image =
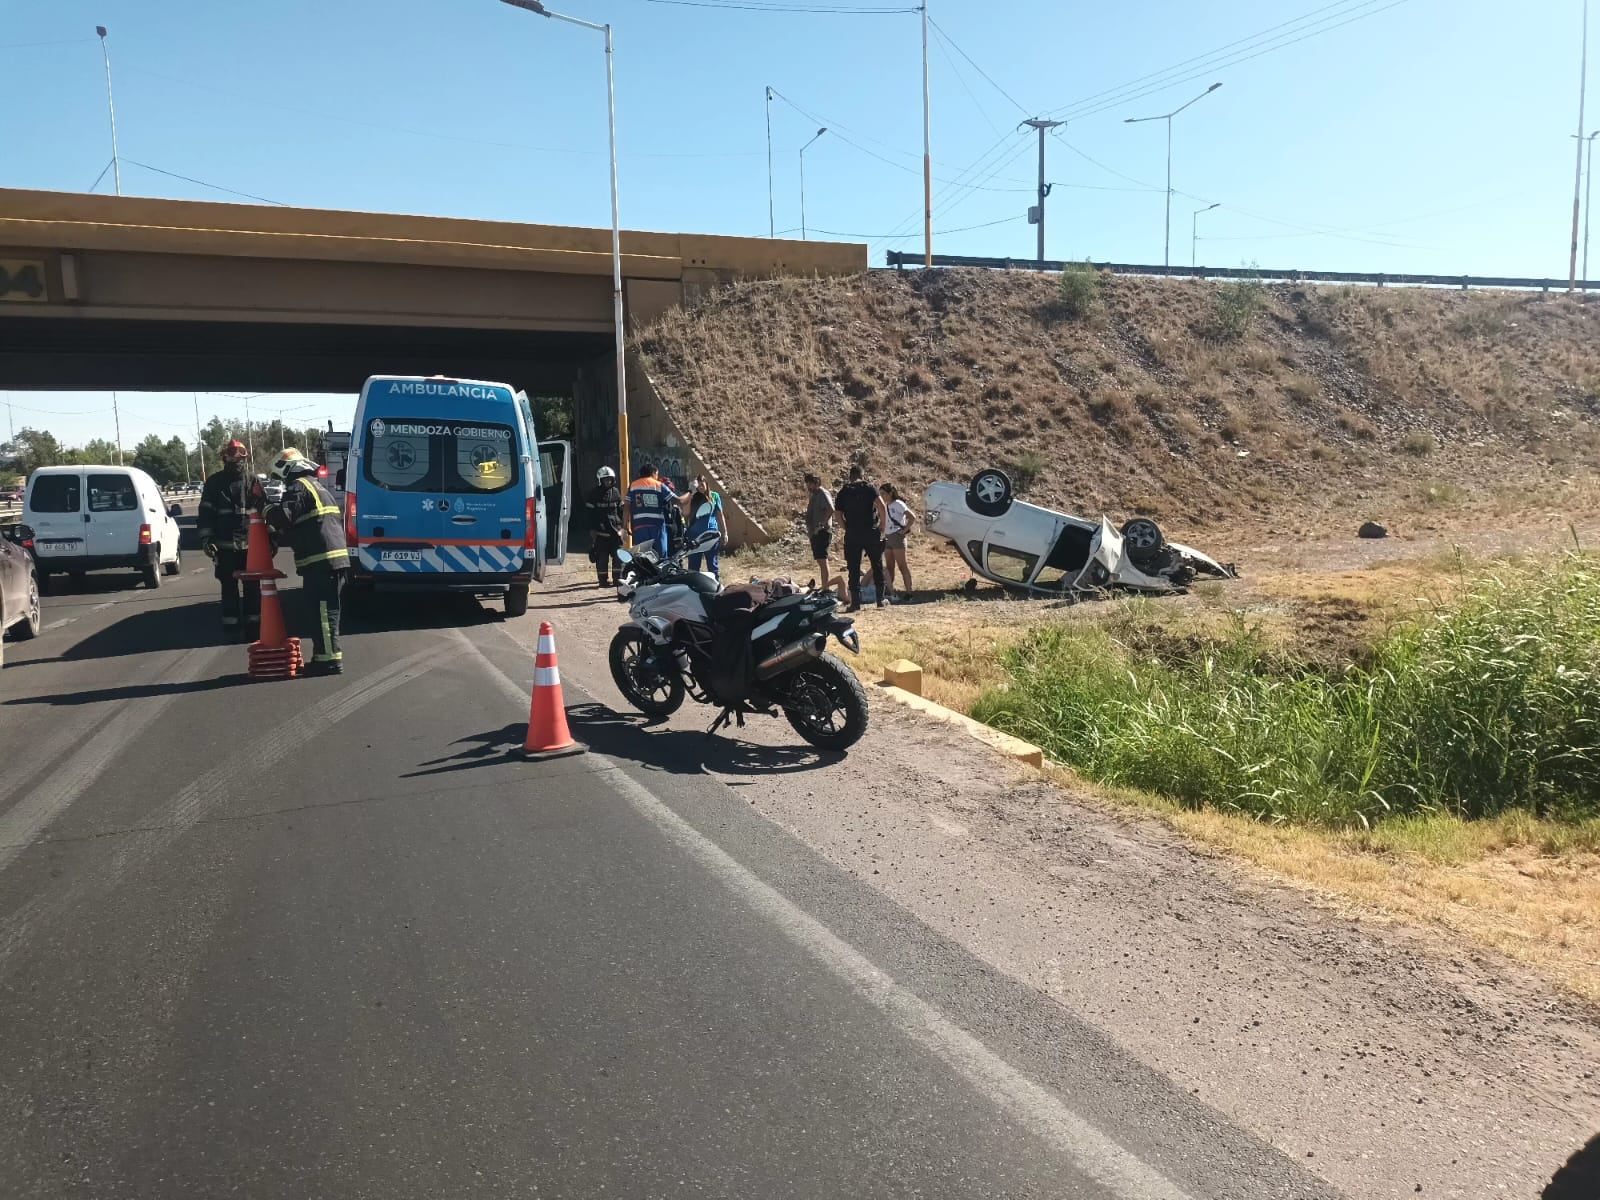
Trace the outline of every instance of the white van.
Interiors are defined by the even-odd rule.
[[[41,590],[47,590],[50,575],[64,573],[78,578],[88,571],[120,569],[140,572],[147,587],[159,588],[162,575],[176,576],[181,568],[179,529],[175,517],[182,511],[176,503],[167,508],[153,478],[142,469],[119,466],[39,467],[28,479],[22,523],[33,535],[34,556]]]

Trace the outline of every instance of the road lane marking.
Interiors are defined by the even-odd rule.
[[[144,866],[201,820],[208,809],[238,792],[241,779],[265,777],[280,758],[297,753],[307,742],[389,692],[422,675],[438,660],[448,655],[453,647],[436,645],[398,660],[307,709],[272,730],[256,732],[242,748],[230,749],[226,762],[206,772],[179,790],[146,821],[147,827],[123,839],[109,862],[65,879],[57,886],[47,886],[0,922],[0,971],[27,944],[35,930],[70,910],[90,892],[114,889],[131,872]]]
[[[62,618],[48,623],[43,626],[43,631],[51,631],[68,625],[80,619],[77,615],[76,617]]]
[[[175,691],[124,704],[59,771],[0,816],[0,871],[4,871],[30,844],[94,782],[110,763],[162,713],[179,693]],[[214,652],[211,648],[186,651],[156,683],[178,686],[196,680]],[[44,749],[52,762],[66,752],[55,744],[68,736],[61,733]]]
[[[852,945],[749,870],[624,771],[603,765],[593,756],[581,761],[593,773],[601,776],[672,843],[887,1018],[895,1028],[941,1060],[1003,1112],[1070,1159],[1079,1170],[1126,1200],[1193,1200],[1188,1193],[1075,1112],[1061,1097],[1022,1073],[924,999],[897,982]],[[450,631],[479,658],[508,696],[526,704],[530,694],[460,630]]]
[[[109,601],[91,607],[90,612],[96,612],[105,610],[115,606],[118,601]]]

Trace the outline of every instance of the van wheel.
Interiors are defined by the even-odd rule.
[[[504,611],[507,618],[521,617],[526,614],[529,603],[529,584],[513,584],[506,593],[504,604]]]
[[[159,589],[161,585],[161,568],[158,562],[153,562],[145,565],[142,569],[143,582],[148,589]]]
[[[174,577],[180,575],[182,562],[181,549],[176,552],[173,562],[163,564],[163,573],[169,577]]]

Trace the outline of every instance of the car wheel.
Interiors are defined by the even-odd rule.
[[[42,610],[39,580],[35,573],[30,572],[26,599],[26,610],[22,620],[16,627],[15,634],[18,640],[29,640],[38,636],[42,627]]]
[[[529,585],[525,583],[511,585],[505,596],[504,605],[504,611],[507,618],[523,617],[527,612],[529,600]]]
[[[1124,546],[1131,560],[1137,565],[1149,563],[1159,556],[1165,545],[1164,537],[1158,525],[1152,520],[1145,518],[1135,518],[1125,523],[1121,530]]]
[[[182,561],[181,547],[176,553],[173,561],[163,565],[163,570],[166,575],[170,577],[178,576],[181,572]]]
[[[142,569],[143,582],[148,589],[160,589],[162,570],[158,560],[146,564]]]
[[[1013,502],[1013,488],[1008,476],[998,469],[990,468],[978,472],[970,482],[967,495],[968,507],[980,515],[993,517],[1003,515]]]

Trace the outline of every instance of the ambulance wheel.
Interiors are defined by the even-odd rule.
[[[529,602],[529,585],[525,583],[511,585],[505,596],[504,611],[506,618],[512,618],[524,616],[528,610]]]

